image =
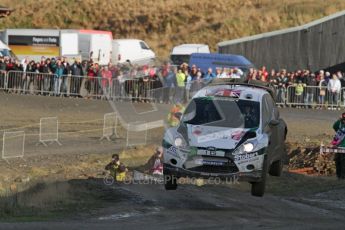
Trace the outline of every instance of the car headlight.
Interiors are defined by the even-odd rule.
[[[174,142],[175,146],[178,147],[182,146],[183,142],[183,139],[179,137],[177,137]]]
[[[249,152],[253,151],[254,147],[253,143],[249,142],[244,144],[243,143],[243,148],[244,152]]]
[[[174,141],[174,145],[177,147],[185,147],[186,146],[186,142],[185,141],[182,137],[178,136],[177,136]]]
[[[255,140],[250,140],[252,141],[248,141],[242,144],[238,147],[235,150],[232,154],[232,155],[236,155],[246,153],[252,152],[255,148],[257,145],[257,141]]]

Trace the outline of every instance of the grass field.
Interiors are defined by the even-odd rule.
[[[0,4],[12,8],[16,11],[8,18],[0,20],[0,28],[83,28],[107,30],[112,31],[115,38],[138,38],[146,40],[161,58],[166,58],[173,45],[183,43],[208,43],[215,52],[217,42],[303,24],[319,18],[345,9],[345,1],[341,0],[244,0],[147,0],[61,0],[25,0],[2,0]]]

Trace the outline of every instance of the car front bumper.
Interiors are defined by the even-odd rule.
[[[262,175],[262,170],[258,170],[250,172],[246,172],[226,173],[215,173],[201,172],[197,172],[182,168],[172,166],[172,165],[168,164],[164,164],[163,167],[163,171],[164,175],[169,175],[174,176],[178,178],[184,177],[197,178],[202,178],[207,179],[212,177],[222,179],[220,180],[225,180],[234,178],[238,178],[239,181],[256,182],[257,182],[261,181]]]

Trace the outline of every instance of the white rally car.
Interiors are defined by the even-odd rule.
[[[201,89],[192,99],[186,108],[177,127],[168,128],[163,138],[164,158],[164,164],[163,169],[165,186],[166,190],[175,190],[177,186],[177,179],[181,177],[204,178],[216,177],[222,179],[238,177],[239,180],[251,182],[252,186],[251,193],[255,196],[264,196],[266,177],[267,172],[274,176],[280,176],[282,169],[284,156],[286,155],[285,142],[287,131],[286,123],[279,117],[279,113],[274,100],[274,92],[271,88],[251,83],[218,82]]]

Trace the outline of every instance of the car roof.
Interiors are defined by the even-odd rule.
[[[265,89],[253,87],[254,86],[238,85],[229,85],[223,84],[225,85],[213,85],[207,86],[200,90],[194,95],[193,100],[194,98],[207,97],[218,97],[222,98],[226,97],[231,98],[236,98],[242,100],[249,100],[259,102],[261,102],[263,96],[269,94]]]

